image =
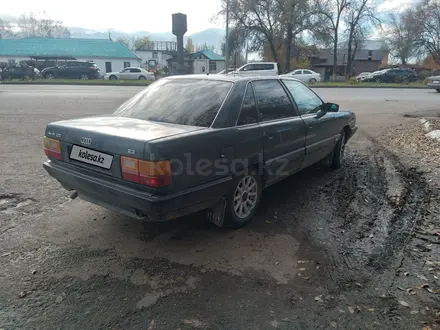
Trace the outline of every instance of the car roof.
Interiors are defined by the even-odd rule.
[[[205,74],[189,74],[187,75],[179,75],[171,76],[161,79],[168,79],[172,80],[181,79],[188,79],[211,80],[223,81],[236,82],[241,81],[248,82],[246,81],[265,80],[277,80],[282,78],[278,76],[259,76],[257,75],[244,77],[240,75],[228,74],[229,75]],[[300,80],[293,78],[288,78],[282,77],[283,79],[288,79],[298,81]]]

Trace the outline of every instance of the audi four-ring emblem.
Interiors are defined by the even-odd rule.
[[[81,143],[85,145],[90,145],[92,143],[92,139],[87,137],[81,137]]]

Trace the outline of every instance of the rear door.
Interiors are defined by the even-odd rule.
[[[305,153],[305,126],[304,122],[295,110],[287,93],[281,84],[279,80],[259,80],[252,82],[254,90],[263,136],[263,158],[269,173],[267,184],[273,183],[299,170],[303,161]]]
[[[126,79],[130,79],[135,80],[139,79],[140,73],[141,75],[141,70],[137,68],[131,68],[130,71],[129,75],[128,73],[128,78]]]
[[[327,112],[324,116],[318,116],[318,112],[321,110],[324,103],[312,90],[300,82],[284,79],[282,81],[292,96],[298,110],[306,125],[306,152],[302,168],[307,167],[323,159],[331,153],[335,146],[340,134],[334,113]]]

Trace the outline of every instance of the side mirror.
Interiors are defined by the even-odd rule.
[[[334,103],[326,103],[324,106],[325,112],[338,112],[339,110],[339,105]]]

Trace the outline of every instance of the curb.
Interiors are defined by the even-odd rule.
[[[150,84],[141,85],[143,84],[123,83],[114,83],[110,84],[100,83],[91,83],[61,82],[52,82],[54,83],[48,82],[10,82],[0,81],[0,86],[1,84],[6,85],[63,85],[84,86],[130,86],[145,87],[149,85]]]
[[[311,88],[343,88],[352,89],[350,88],[357,89],[421,89],[423,90],[432,89],[432,88],[424,86],[355,86],[357,85],[349,86],[351,85],[343,86],[329,86],[317,85],[319,86],[307,85]]]

